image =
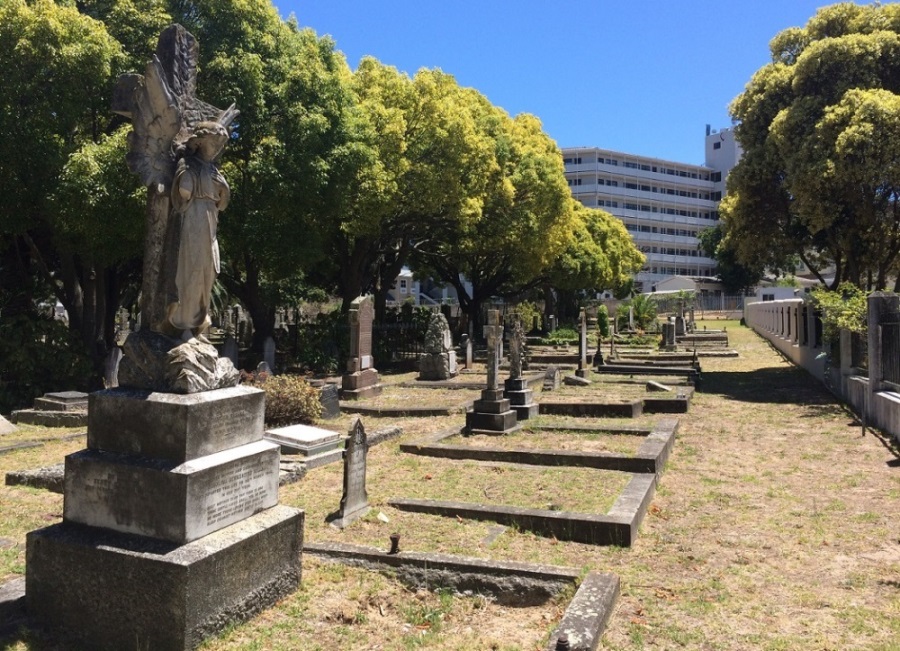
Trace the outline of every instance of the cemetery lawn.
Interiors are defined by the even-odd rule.
[[[494,538],[494,523],[399,512],[385,505],[391,497],[479,498],[494,504],[506,498],[537,506],[565,500],[601,510],[615,496],[619,473],[557,469],[560,475],[521,466],[446,461],[398,453],[400,444],[463,425],[463,415],[427,418],[362,417],[368,432],[399,424],[404,435],[372,448],[368,458],[370,514],[341,533],[324,525],[324,516],[337,508],[342,491],[339,465],[314,469],[301,481],[280,489],[281,502],[306,509],[306,541],[361,542],[387,551],[389,533],[401,532],[401,551],[438,550],[473,557],[551,564],[618,574],[622,592],[599,648],[635,651],[642,649],[887,650],[900,648],[900,456],[895,445],[871,429],[862,437],[860,424],[806,373],[788,364],[763,340],[734,321],[709,321],[711,329],[725,326],[738,358],[702,358],[703,376],[688,413],[681,415],[676,443],[633,547],[599,547],[547,538],[509,528]],[[302,588],[251,622],[233,628],[201,647],[206,651],[249,649],[482,649],[539,651],[561,616],[570,595],[534,608],[503,609],[483,598],[408,591],[391,578],[306,557]],[[8,578],[23,573],[25,532],[58,521],[63,497],[43,491],[0,485],[0,537],[14,541],[13,549],[0,550],[0,576]],[[0,470],[52,465],[83,446],[83,441],[68,441],[0,455]],[[648,427],[665,416],[604,420],[539,416],[532,424],[585,424]],[[54,650],[33,633],[0,639],[0,648]],[[558,432],[535,435],[540,444],[572,445],[587,434]],[[357,416],[346,414],[321,426],[346,433]],[[35,428],[24,438],[57,436],[58,430]],[[522,432],[502,443],[524,446],[532,435]],[[641,436],[622,436],[640,444]],[[598,435],[604,445],[612,435]]]
[[[565,430],[533,430],[525,428],[508,436],[466,436],[458,435],[442,440],[441,444],[508,449],[533,449],[563,451],[599,452],[634,455],[644,440],[644,436],[631,434],[619,434],[604,432]]]

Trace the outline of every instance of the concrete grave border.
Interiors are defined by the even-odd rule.
[[[395,498],[387,501],[389,505],[402,511],[422,513],[482,521],[491,521],[561,540],[596,545],[612,545],[627,547],[632,545],[655,492],[656,474],[634,474],[607,514],[596,514],[505,506],[485,505],[472,503],[436,500]]]
[[[579,401],[566,401],[560,400],[540,402],[540,414],[596,417],[634,417],[644,414],[668,414],[687,413],[694,394],[694,387],[679,385],[675,396],[645,397],[632,401],[621,403],[615,403],[593,402],[588,399]]]
[[[642,436],[646,437],[635,455],[598,452],[564,451],[537,449],[510,449],[495,447],[477,447],[447,444],[440,441],[462,433],[461,429],[453,428],[428,437],[400,445],[400,452],[442,458],[516,463],[533,465],[582,467],[638,473],[652,473],[660,475],[671,452],[679,425],[678,419],[671,418],[658,421],[652,428],[603,428],[586,425],[528,426],[528,430],[543,431],[564,430]]]
[[[539,605],[567,586],[577,584],[582,572],[572,568],[507,561],[495,561],[460,556],[402,551],[396,554],[389,554],[370,547],[339,543],[306,543],[304,554],[375,571],[390,572],[403,583],[416,589],[442,587],[449,587],[460,593],[468,591],[491,594],[500,604]],[[559,625],[550,637],[548,651],[555,649],[560,636],[567,635],[572,649],[596,649],[609,621],[620,593],[619,577],[611,573],[589,572],[582,580]]]

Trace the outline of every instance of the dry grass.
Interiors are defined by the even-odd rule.
[[[323,525],[325,512],[336,507],[342,486],[338,467],[315,469],[301,482],[282,489],[282,501],[307,507],[307,539],[363,541],[387,550],[389,533],[400,530],[402,550],[436,549],[478,557],[546,563],[615,572],[622,578],[622,595],[600,647],[607,649],[831,649],[899,649],[900,642],[900,470],[896,451],[873,432],[862,438],[859,424],[804,372],[790,366],[760,338],[733,322],[717,321],[709,327],[725,326],[741,358],[703,359],[703,381],[681,426],[670,462],[635,545],[627,549],[563,542],[509,529],[491,544],[484,542],[491,524],[391,511],[383,500],[437,486],[431,460],[398,454],[398,443],[462,424],[462,415],[440,418],[364,418],[368,431],[396,423],[405,429],[402,438],[372,449],[369,461],[372,514],[341,533]],[[409,593],[391,578],[305,559],[303,588],[256,619],[203,646],[206,650],[257,649],[540,649],[565,604],[556,603],[537,608],[501,610],[481,599]],[[3,577],[22,572],[24,533],[61,511],[61,496],[26,489],[0,487],[2,534],[21,545],[14,553],[0,551]],[[538,474],[510,468],[500,473],[485,465],[473,490],[500,490],[505,481],[518,481],[525,499],[540,504]],[[74,442],[0,456],[1,469],[49,465],[80,445]],[[568,472],[560,480],[545,476],[543,482],[579,484],[584,495],[570,494],[585,500],[597,484]],[[344,416],[323,426],[346,433],[356,416]],[[535,423],[585,423],[587,419],[541,417]],[[12,641],[11,649],[48,649],[37,642]],[[644,417],[614,424],[652,425],[659,417]],[[376,518],[379,510],[390,518],[386,524]],[[408,476],[391,474],[408,466]]]

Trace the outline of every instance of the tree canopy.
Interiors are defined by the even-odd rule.
[[[842,3],[820,9],[804,28],[792,28],[779,33],[771,42],[772,62],[761,68],[731,105],[737,137],[744,150],[743,158],[728,177],[728,192],[720,207],[726,230],[724,246],[736,253],[738,262],[750,267],[788,268],[795,256],[823,281],[825,268],[834,265],[833,288],[845,281],[880,290],[897,271],[900,248],[900,156],[895,145],[900,134],[900,5],[861,5]]]

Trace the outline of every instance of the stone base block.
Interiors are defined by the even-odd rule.
[[[420,355],[419,362],[419,379],[429,381],[437,381],[449,379],[458,375],[458,373],[455,350],[448,353],[424,353]]]
[[[139,455],[172,461],[176,464],[262,439],[264,423],[264,391],[252,387],[239,386],[192,394],[154,393],[145,390],[125,389],[109,389],[90,394],[88,433],[88,448],[97,450]]]
[[[489,414],[501,414],[509,411],[510,401],[506,399],[490,400],[482,400],[484,399],[474,401],[473,408],[475,412]]]
[[[483,413],[476,411],[466,413],[466,430],[471,432],[480,431],[484,431],[492,433],[509,433],[517,429],[517,421],[516,412],[509,410],[502,413]]]
[[[342,391],[355,391],[364,389],[373,386],[378,385],[379,381],[379,377],[376,370],[372,368],[347,374],[342,376]]]
[[[190,542],[277,504],[280,450],[276,443],[260,441],[208,456],[174,467],[167,467],[154,460],[85,449],[66,457],[64,516],[66,521],[146,536],[179,544]]]
[[[575,370],[575,375],[580,378],[586,379],[590,377],[591,370],[588,368],[580,368]]]
[[[518,422],[519,421],[527,420],[538,415],[539,409],[539,405],[533,402],[522,405],[512,405],[511,408],[516,414]]]
[[[31,409],[14,410],[10,416],[10,420],[14,423],[40,426],[47,427],[77,427],[87,425],[88,421],[88,413],[84,411],[47,411]]]
[[[376,385],[354,390],[350,389],[341,389],[341,400],[361,400],[378,396],[383,392],[383,384],[377,384]]]
[[[276,506],[187,545],[179,546],[79,525],[64,523],[31,532],[27,535],[26,602],[30,618],[57,630],[65,639],[99,651],[119,651],[126,649],[190,650],[231,623],[247,620],[295,590],[301,578],[304,512],[284,506]]]

